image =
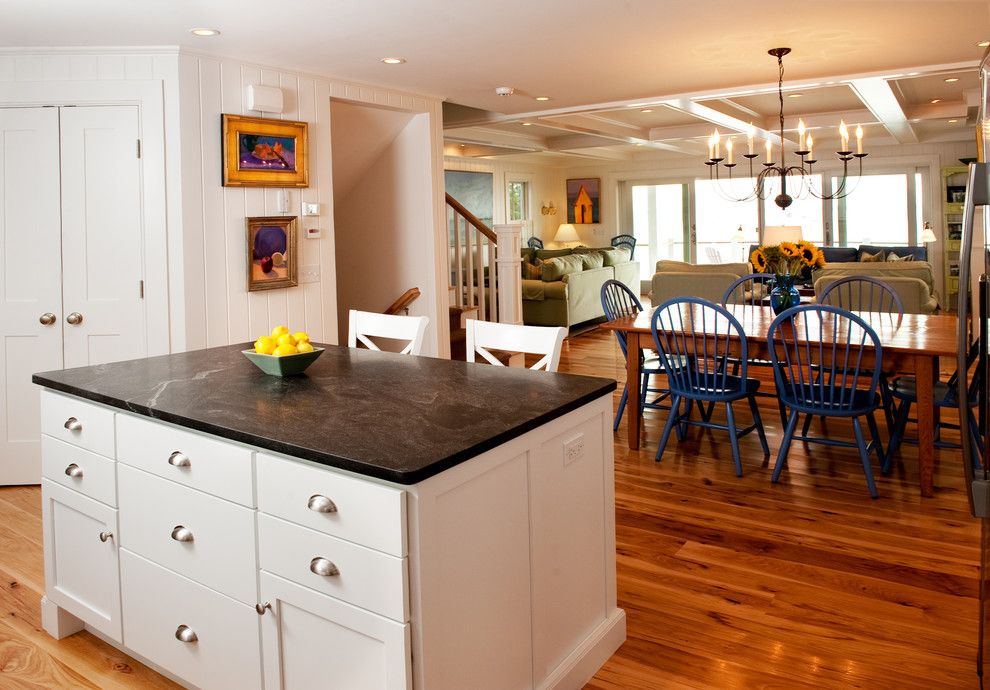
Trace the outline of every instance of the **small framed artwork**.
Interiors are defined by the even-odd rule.
[[[222,114],[223,168],[223,186],[270,187],[308,187],[308,124],[304,122],[269,119]]]
[[[298,286],[297,230],[295,216],[275,216],[273,217],[248,217],[247,223],[248,291],[255,291]]]
[[[600,178],[574,178],[566,180],[567,214],[569,224],[591,224],[600,222]]]

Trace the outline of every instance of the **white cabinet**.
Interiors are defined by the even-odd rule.
[[[261,571],[261,599],[271,606],[261,618],[264,679],[264,690],[310,690],[314,688],[338,688],[350,690],[406,690],[412,687],[410,661],[410,625],[396,622],[313,591],[266,572]]]
[[[45,479],[42,483],[46,594],[48,600],[117,642],[121,642],[121,605],[119,584],[117,532],[117,511],[105,505]]]

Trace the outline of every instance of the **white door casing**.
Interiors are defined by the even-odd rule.
[[[62,368],[62,296],[60,228],[59,154],[59,109],[40,107],[0,108],[0,363],[0,484],[38,484],[41,474],[39,389],[31,383],[31,373]],[[46,326],[40,319],[50,313],[55,320]]]

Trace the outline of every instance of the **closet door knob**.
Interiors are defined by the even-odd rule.
[[[194,541],[193,533],[186,527],[179,525],[174,528],[171,533],[171,538],[178,542],[184,542],[186,543]]]
[[[186,643],[193,643],[198,641],[198,637],[194,631],[185,625],[179,625],[175,633],[175,638],[180,641]]]
[[[169,464],[175,467],[189,467],[191,464],[190,458],[180,451],[173,451],[168,460]]]
[[[64,423],[64,428],[72,432],[81,431],[83,427],[81,423],[77,418],[73,417],[69,417]]]
[[[73,463],[66,467],[65,472],[64,470],[65,475],[74,478],[83,478],[83,471],[77,464]]]
[[[266,611],[272,609],[271,603],[269,602],[263,605],[261,604],[256,604],[255,609],[258,615],[264,615]]]
[[[56,314],[49,312],[43,314],[39,317],[39,321],[42,325],[49,326],[54,324],[57,320]]]
[[[78,325],[82,323],[83,317],[79,312],[73,312],[66,316],[66,322],[72,325]]]
[[[331,499],[325,496],[319,495],[312,495],[309,500],[307,506],[311,511],[322,513],[333,513],[337,512],[337,507]]]
[[[113,533],[108,531],[104,532],[100,532],[99,537],[100,541],[104,543],[113,538]]]
[[[316,557],[312,559],[310,566],[310,570],[315,574],[326,577],[337,576],[341,574],[335,564],[329,560],[321,557]]]

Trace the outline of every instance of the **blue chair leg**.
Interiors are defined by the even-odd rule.
[[[974,470],[981,470],[981,458],[985,456],[985,449],[972,409],[968,411],[969,421],[969,428],[973,446],[979,451],[979,454],[974,453],[972,458]]]
[[[628,394],[628,384],[623,389],[620,399],[616,415],[613,426],[613,431],[617,431],[627,402]]]
[[[859,451],[861,460],[869,491],[872,498],[878,498],[878,495],[874,480],[869,456],[858,417],[853,417],[852,421],[857,444]]]
[[[802,436],[806,436],[808,435],[813,418],[814,415],[808,414],[805,419],[802,428]]]
[[[885,475],[891,471],[893,455],[898,451],[903,440],[910,412],[911,402],[907,400],[903,400],[896,413],[894,425],[889,442],[888,446],[886,459],[882,471]]]
[[[787,456],[797,422],[799,414],[798,410],[792,410],[788,419],[784,434],[774,467],[771,479],[772,483],[776,483],[786,461]]]
[[[736,477],[742,477],[743,475],[737,433],[731,402],[726,402],[727,427],[729,435],[733,460],[735,467]]]
[[[640,409],[643,410],[647,399],[649,381],[650,377],[650,373],[641,373],[640,400]]]
[[[891,428],[894,422],[894,404],[892,392],[890,391],[889,378],[882,372],[879,379],[879,387],[885,420],[888,427]]]
[[[769,449],[758,406],[754,395],[749,395],[748,400],[749,404],[758,436],[763,450],[765,459],[769,457]]]
[[[685,406],[685,411],[679,414],[679,422],[676,429],[677,440],[682,443],[686,437],[688,426],[695,403],[694,399],[685,398],[681,398],[681,403]],[[699,408],[702,402],[698,401]],[[674,409],[673,403],[671,408]]]
[[[679,405],[681,401],[681,397],[673,394],[670,412],[661,437],[655,457],[655,461],[659,462],[665,449],[667,443],[672,429],[679,416]]]
[[[867,417],[868,426],[872,436],[872,444],[877,454],[878,463],[880,464],[882,469],[886,461],[886,455],[884,454],[881,439],[876,421],[874,412],[871,411]]]

